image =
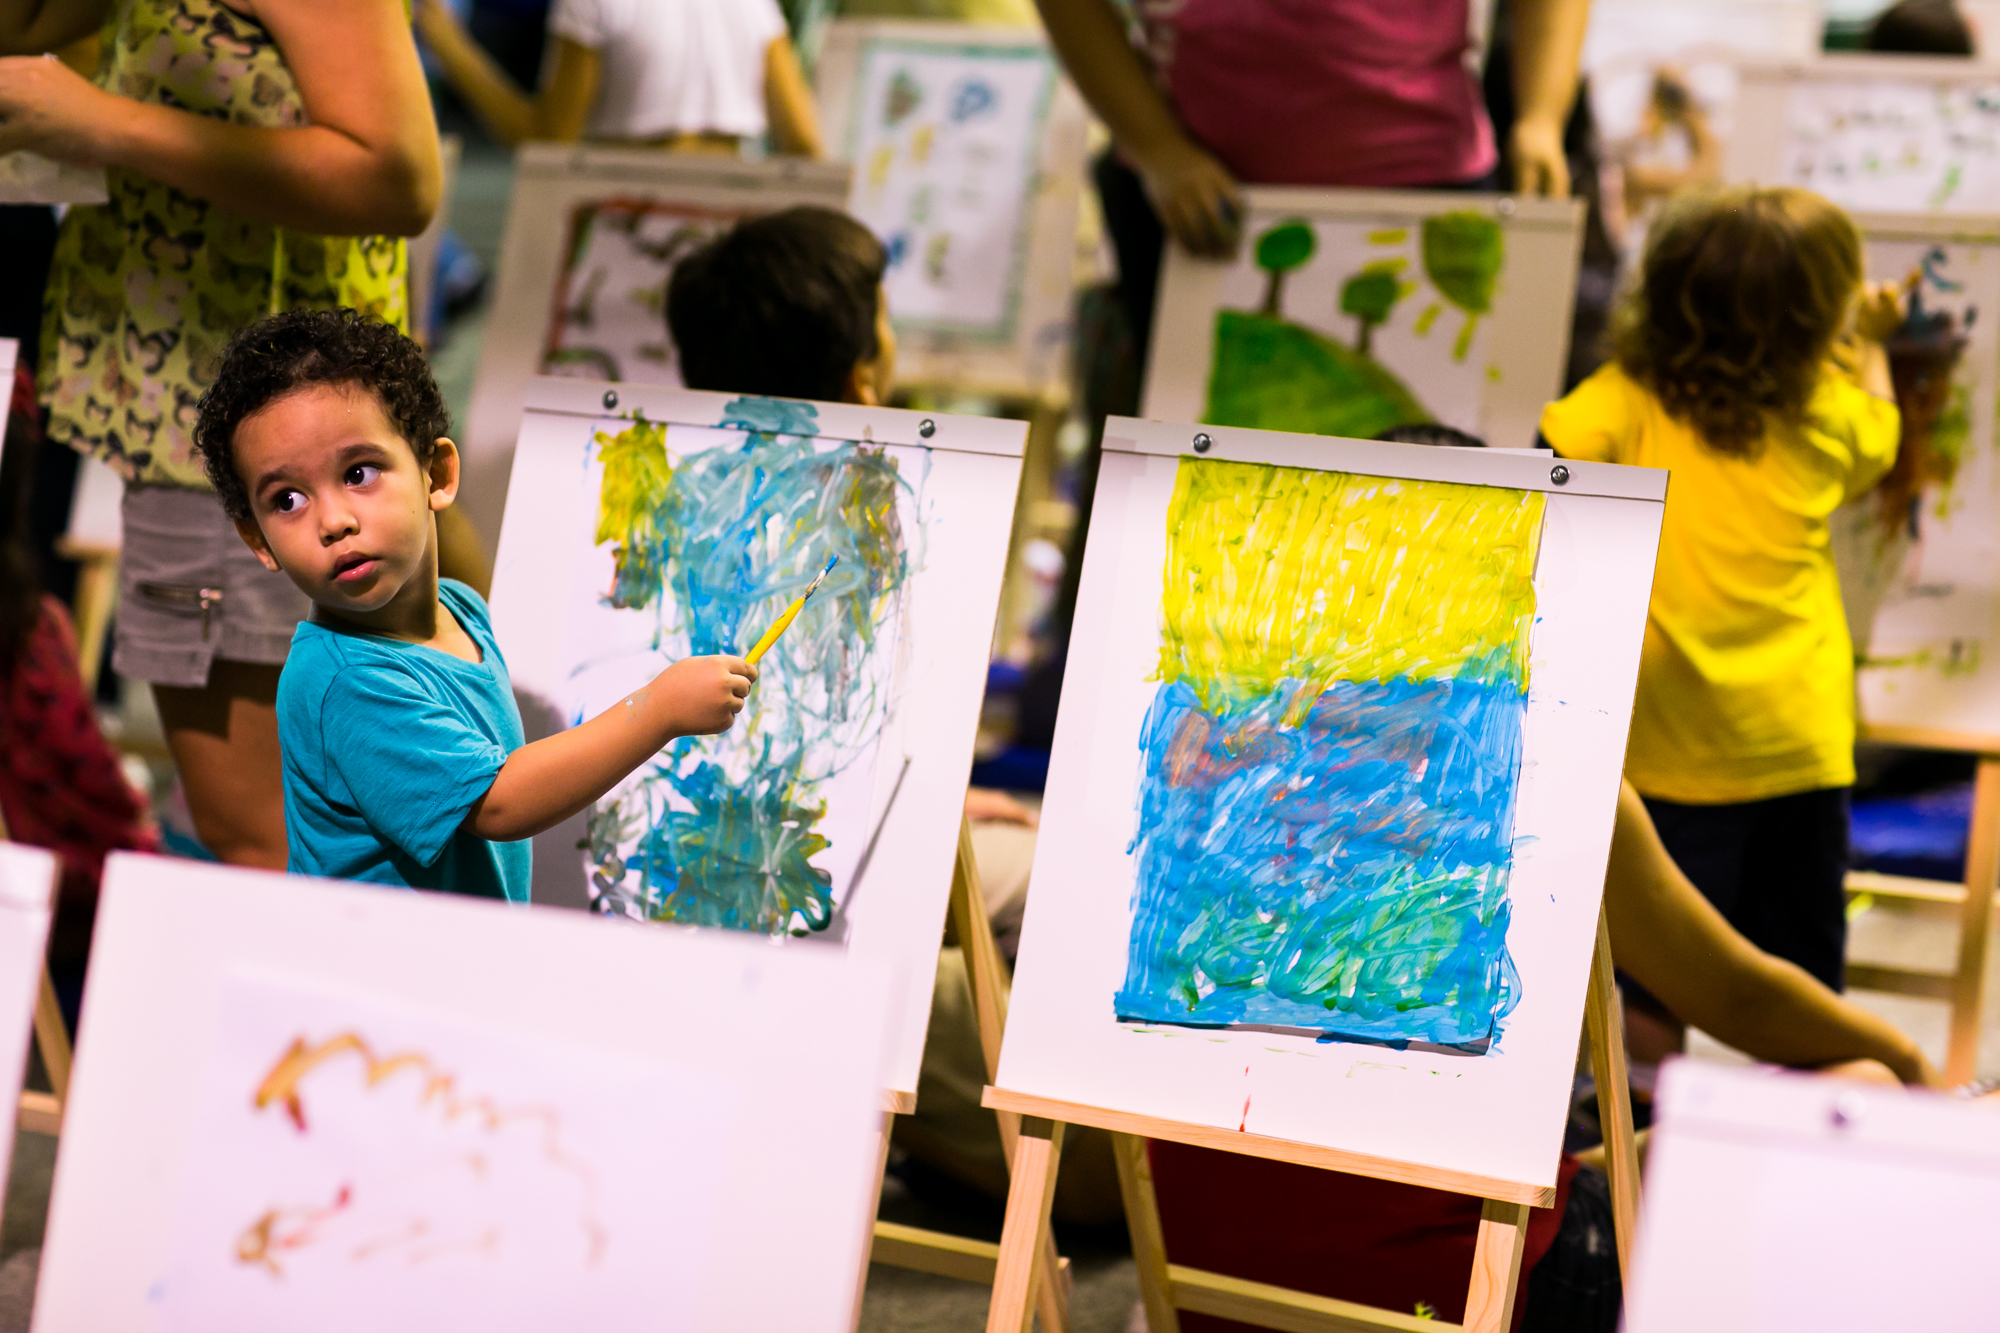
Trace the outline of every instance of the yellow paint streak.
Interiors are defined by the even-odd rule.
[[[639,420],[618,434],[597,433],[595,437],[603,469],[598,523],[594,541],[598,546],[613,540],[627,545],[658,539],[657,509],[669,485],[672,470],[665,447],[666,424]]]
[[[1386,245],[1403,244],[1410,238],[1408,228],[1389,228],[1371,231],[1367,238],[1370,244]]]
[[[1534,612],[1533,574],[1545,499],[1539,492],[1192,459],[1181,461],[1169,513],[1160,679],[1186,681],[1210,711],[1262,698],[1287,679],[1298,684],[1293,710],[1301,717],[1334,680],[1373,682],[1469,676],[1509,679],[1525,690],[1528,631]]]

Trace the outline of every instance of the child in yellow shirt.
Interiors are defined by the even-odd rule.
[[[1806,190],[1739,188],[1683,196],[1667,208],[1651,232],[1640,281],[1620,313],[1613,361],[1543,414],[1543,438],[1562,456],[1670,469],[1671,477],[1625,768],[1680,868],[1748,939],[1839,989],[1844,978],[1844,898],[1855,725],[1853,652],[1829,544],[1829,514],[1873,486],[1893,463],[1900,429],[1882,343],[1900,320],[1893,291],[1864,286],[1860,236],[1844,212]]]

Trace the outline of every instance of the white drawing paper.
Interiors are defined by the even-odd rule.
[[[1114,419],[1110,425],[997,1086],[1014,1093],[1307,1143],[1537,1186],[1554,1183],[1662,511],[1664,476],[1641,469],[1568,465],[1564,483],[1554,484],[1546,458],[1211,428],[1203,455],[1180,454],[1197,428]],[[1164,994],[1148,982],[1160,957],[1181,958],[1188,939],[1216,939],[1205,917],[1154,938],[1140,930],[1164,898],[1146,890],[1161,846],[1182,837],[1177,808],[1229,801],[1212,851],[1183,850],[1188,912],[1230,911],[1255,894],[1269,902],[1237,920],[1246,941],[1282,918],[1340,910],[1346,877],[1320,864],[1293,880],[1298,848],[1320,846],[1319,827],[1341,823],[1353,877],[1376,879],[1384,913],[1421,903],[1356,848],[1355,837],[1401,840],[1447,814],[1431,795],[1380,796],[1381,813],[1346,796],[1348,780],[1412,762],[1390,727],[1392,753],[1326,761],[1303,785],[1282,775],[1294,755],[1330,744],[1349,709],[1278,679],[1270,708],[1197,683],[1200,707],[1218,718],[1206,732],[1166,685],[1166,596],[1239,596],[1205,580],[1168,579],[1170,553],[1196,539],[1260,554],[1269,539],[1190,510],[1169,524],[1197,470],[1220,463],[1258,465],[1228,505],[1253,513],[1270,487],[1322,475],[1358,496],[1399,496],[1419,482],[1460,488],[1445,500],[1539,507],[1523,703],[1509,726],[1518,748],[1510,834],[1483,870],[1477,920],[1504,926],[1504,948],[1468,972],[1454,951],[1448,970],[1493,989],[1492,1020],[1476,1034],[1432,1017],[1460,1003],[1458,988],[1405,977],[1415,1028],[1374,992],[1379,968],[1405,973],[1398,951],[1362,927],[1359,965],[1291,967],[1321,946],[1319,934],[1296,934],[1303,952],[1206,973],[1204,961]],[[1296,590],[1242,607],[1244,633],[1219,619],[1224,654],[1284,642],[1333,610],[1307,601],[1318,584],[1304,575]],[[1342,510],[1323,559],[1350,558],[1358,571],[1420,568],[1431,548],[1377,549],[1395,523],[1364,525]],[[1469,772],[1445,725],[1430,756],[1433,776]],[[1410,924],[1412,951],[1437,937],[1442,921]],[[1340,688],[1368,692],[1400,687],[1387,675]],[[1456,524],[1424,529],[1447,544]]]
[[[1012,339],[1030,240],[1033,175],[1057,74],[1052,53],[1038,47],[943,46],[882,39],[864,45],[847,155],[857,168],[850,210],[883,240],[890,265],[884,285],[894,320],[913,329],[945,329],[1001,342]]]
[[[1018,480],[1022,423],[680,391],[620,389],[618,417],[603,414],[603,386],[544,379],[524,423],[493,595],[495,630],[532,730],[574,727],[644,687],[671,662],[690,655],[746,652],[834,556],[826,582],[763,659],[745,713],[721,736],[678,740],[580,817],[537,838],[535,898],[645,921],[719,927],[841,947],[906,969],[914,990],[899,1038],[895,1089],[914,1090],[937,937],[945,906]]]
[[[194,1333],[424,1323],[488,1328],[619,1322],[657,1302],[664,1327],[690,1327],[669,1293],[701,1284],[711,1240],[704,1222],[724,1184],[716,1156],[688,1148],[726,1135],[735,1091],[714,1077],[527,1040],[451,1015],[245,972],[226,977],[203,1074],[197,1136],[183,1167],[174,1227],[176,1259],[154,1292],[166,1328]]]
[[[0,1096],[11,1109],[20,1101],[37,999],[39,995],[59,864],[53,853],[37,848],[0,840],[0,1072]],[[11,1131],[0,1138],[0,1182],[6,1179],[14,1141]],[[12,1125],[11,1111],[5,1123]]]

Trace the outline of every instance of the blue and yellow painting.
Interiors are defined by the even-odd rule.
[[[653,647],[668,657],[745,652],[833,555],[840,560],[823,587],[764,659],[746,710],[727,734],[675,740],[640,774],[590,811],[586,849],[593,901],[605,913],[774,934],[824,932],[836,917],[835,859],[826,829],[828,790],[844,774],[872,764],[887,709],[896,607],[913,569],[901,504],[912,492],[890,452],[867,444],[821,438],[811,404],[739,398],[728,405],[721,426],[735,434],[702,437],[711,446],[679,458],[668,452],[666,425],[642,420],[594,439],[602,474],[595,540],[611,549],[614,569],[605,604],[654,616]]]
[[[1113,1002],[1120,1020],[1203,1027],[1244,1027],[1475,1053],[1489,1049],[1521,994],[1508,948],[1509,892],[1543,497],[1536,492],[1192,459],[1181,462],[1168,516],[1159,683],[1142,730],[1137,873],[1125,979]]]

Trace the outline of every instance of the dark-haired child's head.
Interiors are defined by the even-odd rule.
[[[387,605],[420,573],[436,570],[435,514],[454,502],[459,464],[443,401],[421,347],[395,329],[352,310],[292,310],[258,322],[231,341],[213,383],[200,401],[194,437],[208,477],[244,539],[269,568],[285,572],[315,603],[337,612],[368,613]]]
[[[1976,54],[1971,26],[1952,0],[1899,0],[1876,17],[1869,30],[1865,45],[1867,50],[1880,53],[1897,53],[1968,57]]]
[[[676,266],[667,288],[666,313],[684,381],[690,388],[765,396],[874,403],[886,401],[892,379],[895,346],[881,286],[887,263],[884,249],[866,227],[845,214],[818,207],[798,207],[742,221]]]
[[[1862,286],[1864,271],[1860,235],[1847,214],[1817,194],[1798,188],[1732,187],[1688,192],[1670,201],[1650,229],[1640,279],[1620,308],[1614,337],[1617,360],[1625,372],[1654,393],[1671,416],[1692,427],[1712,449],[1743,455],[1754,450],[1773,426],[1801,423],[1830,351]]]

